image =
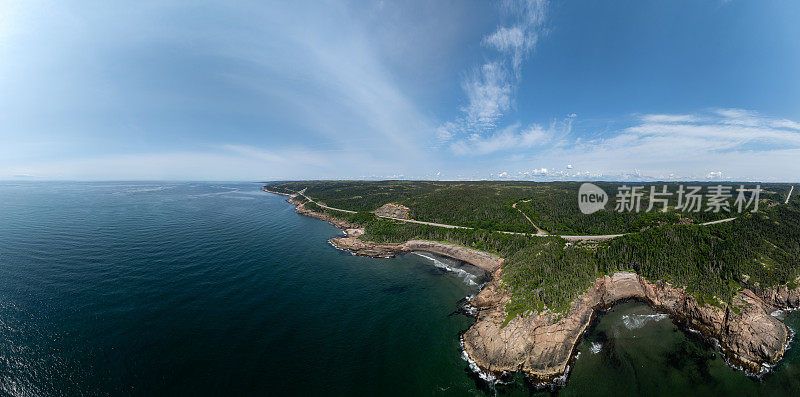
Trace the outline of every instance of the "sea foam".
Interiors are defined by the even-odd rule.
[[[436,267],[443,270],[454,273],[462,279],[467,285],[475,287],[479,287],[478,276],[470,273],[462,269],[450,266],[444,262],[439,260],[434,257],[425,254],[420,252],[412,252],[417,255],[425,258],[431,260]]]
[[[622,321],[625,327],[631,330],[640,328],[644,326],[650,322],[657,322],[662,320],[668,318],[667,314],[660,313],[658,314],[636,315],[635,314],[627,315],[627,314],[622,316]]]

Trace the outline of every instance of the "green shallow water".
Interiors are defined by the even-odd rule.
[[[693,333],[680,330],[666,314],[658,313],[645,304],[638,302],[627,302],[615,306],[605,313],[600,315],[579,344],[579,352],[565,386],[556,388],[531,389],[519,375],[509,384],[498,384],[494,390],[500,395],[545,395],[556,394],[566,396],[654,396],[787,396],[800,394],[800,347],[794,338],[784,359],[770,372],[758,379],[749,377],[743,372],[731,368],[717,351]],[[792,329],[800,328],[800,312],[790,312],[783,319]]]
[[[341,232],[327,223],[297,215],[283,197],[261,192],[257,184],[227,183],[0,183],[0,395],[523,395],[552,393],[530,389],[520,377],[511,384],[492,386],[474,376],[462,358],[457,336],[474,321],[456,312],[459,300],[477,291],[462,275],[436,268],[430,259],[411,254],[393,259],[362,258],[338,251],[325,241]],[[786,360],[760,382],[726,366],[706,344],[674,328],[669,319],[645,321],[638,327],[626,327],[626,318],[655,314],[639,303],[619,305],[600,318],[580,346],[581,352],[566,386],[555,392],[567,395],[701,394],[788,395],[800,393],[800,350],[793,341]],[[793,312],[786,320],[794,328],[800,325],[800,318]]]
[[[758,380],[751,379],[742,371],[733,370],[716,351],[694,334],[681,331],[666,315],[658,313],[642,303],[631,302],[617,305],[600,318],[579,346],[581,354],[576,362],[571,378],[561,394],[566,395],[721,395],[797,395],[800,391],[800,350],[795,339],[791,343],[785,359],[775,369]],[[800,326],[800,317],[796,311],[787,315],[785,320],[791,328],[796,329]]]

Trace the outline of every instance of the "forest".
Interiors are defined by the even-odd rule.
[[[610,194],[604,210],[588,215],[581,213],[578,207],[579,182],[519,182],[483,181],[466,182],[450,181],[294,181],[269,183],[269,188],[278,192],[292,193],[305,189],[308,197],[332,207],[355,211],[372,211],[387,203],[402,204],[409,208],[411,217],[416,220],[492,230],[528,233],[536,233],[536,229],[523,214],[527,215],[535,224],[549,233],[568,235],[615,234],[636,231],[664,224],[693,224],[733,217],[730,212],[707,212],[704,208],[699,212],[680,211],[676,209],[676,194],[669,197],[668,212],[660,212],[661,206],[654,205],[654,210],[647,212],[650,185],[660,189],[666,185],[669,192],[676,192],[679,184],[658,182],[646,183],[593,182]],[[615,210],[615,195],[619,186],[641,186],[646,193],[641,199],[641,212],[619,212]],[[786,196],[790,186],[783,184],[761,184],[763,191],[760,196],[762,206]],[[701,186],[704,192],[717,183],[699,182],[687,182],[683,184]]]
[[[758,213],[745,212],[730,222],[701,226],[699,222],[733,216],[709,213],[685,214],[673,211],[652,213],[621,213],[600,210],[594,220],[584,219],[563,207],[576,207],[578,183],[568,182],[542,183],[509,182],[391,182],[319,182],[319,186],[308,182],[298,182],[268,185],[269,190],[290,192],[297,188],[309,187],[305,194],[330,206],[346,209],[357,208],[360,212],[352,214],[324,209],[308,201],[306,207],[364,226],[366,231],[362,239],[378,242],[401,242],[411,239],[426,239],[453,243],[497,254],[507,259],[502,275],[502,284],[512,295],[506,307],[510,319],[523,313],[547,310],[562,312],[601,275],[622,271],[633,271],[653,282],[667,282],[677,286],[685,286],[699,301],[715,305],[730,303],[733,296],[743,288],[757,289],[786,284],[792,286],[800,271],[800,199],[793,195],[789,204],[783,204],[791,185],[765,185]],[[497,230],[525,231],[526,219],[510,205],[524,200],[537,204],[535,208],[550,208],[549,219],[540,214],[536,219],[545,228],[574,233],[624,231],[630,234],[591,245],[572,244],[561,238],[504,234]],[[368,211],[388,202],[402,203],[412,209],[413,218],[443,223],[455,222],[475,229],[453,229],[381,219]],[[370,188],[379,186],[377,198],[371,195]],[[362,199],[360,206],[346,205]],[[610,191],[614,184],[602,187]]]

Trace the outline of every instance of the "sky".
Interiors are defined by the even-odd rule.
[[[494,1],[145,1],[0,1],[0,180],[241,180],[338,179],[685,180],[800,181],[800,2],[739,0],[574,2],[537,0]]]

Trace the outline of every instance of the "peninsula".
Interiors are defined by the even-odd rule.
[[[537,383],[550,382],[568,373],[578,342],[597,315],[619,302],[635,298],[665,313],[686,330],[697,332],[721,351],[731,365],[756,375],[765,372],[782,358],[793,332],[770,313],[800,307],[800,290],[797,285],[800,268],[800,203],[789,184],[764,184],[758,212],[681,212],[671,200],[663,212],[617,212],[609,202],[603,210],[586,216],[577,207],[578,183],[385,181],[375,182],[339,181],[271,182],[262,188],[267,192],[286,195],[298,213],[327,221],[344,230],[346,236],[329,240],[337,248],[372,257],[389,257],[413,251],[426,251],[464,261],[485,271],[489,280],[469,303],[477,309],[476,322],[461,335],[464,352],[480,369],[497,377],[521,370]],[[607,190],[620,184],[603,183]]]

